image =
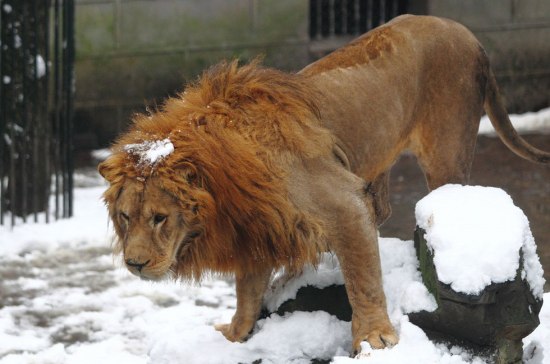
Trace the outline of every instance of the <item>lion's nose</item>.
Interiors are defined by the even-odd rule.
[[[142,262],[138,262],[132,259],[128,259],[124,262],[130,267],[136,268],[138,271],[139,273],[150,261],[151,260],[146,260],[148,261],[141,263]]]

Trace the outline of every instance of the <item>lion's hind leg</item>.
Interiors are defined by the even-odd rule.
[[[429,190],[433,190],[443,185],[451,183],[460,184],[467,184],[469,181],[471,166],[473,158],[474,145],[465,145],[462,149],[454,151],[447,150],[439,155],[432,155],[428,156],[424,155],[419,156],[418,161],[424,173]]]
[[[433,190],[448,183],[467,184],[469,180],[471,167],[473,159],[480,119],[483,111],[483,96],[479,91],[479,87],[484,87],[484,83],[480,85],[478,81],[482,79],[477,74],[478,70],[476,67],[472,72],[470,82],[458,83],[450,83],[449,87],[455,87],[445,91],[447,92],[436,93],[426,105],[439,105],[439,107],[433,107],[425,114],[420,113],[423,119],[419,121],[411,139],[413,141],[411,148],[424,172],[429,189]],[[450,99],[449,95],[461,95]]]

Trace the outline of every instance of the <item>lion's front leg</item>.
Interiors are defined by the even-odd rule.
[[[375,224],[368,216],[368,210],[360,206],[349,204],[346,213],[340,215],[338,237],[334,239],[332,248],[338,257],[344,278],[349,301],[353,311],[352,322],[353,350],[358,353],[362,341],[366,341],[375,349],[394,346],[398,341],[398,337],[388,317],[385,297],[382,285],[382,277]]]
[[[267,269],[260,272],[253,272],[236,275],[236,285],[237,307],[236,312],[229,324],[221,324],[215,325],[215,329],[219,331],[229,340],[233,342],[242,342],[247,338],[255,323],[260,313],[263,297],[269,282],[272,269]]]

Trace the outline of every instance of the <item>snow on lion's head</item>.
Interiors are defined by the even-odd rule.
[[[251,272],[266,266],[298,270],[306,262],[315,262],[318,248],[311,241],[320,240],[321,229],[314,221],[297,210],[289,200],[285,185],[285,164],[294,158],[309,157],[330,152],[332,140],[330,134],[318,126],[314,94],[301,77],[258,66],[256,62],[240,67],[233,62],[220,64],[205,72],[199,80],[178,97],[169,99],[160,111],[147,115],[137,115],[130,130],[119,138],[112,148],[112,155],[99,166],[100,174],[111,184],[103,195],[117,236],[115,250],[123,255],[124,261],[131,272],[145,279],[159,279],[168,276],[197,279],[206,271],[228,273],[242,271]]]

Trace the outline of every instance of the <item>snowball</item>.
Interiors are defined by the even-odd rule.
[[[140,159],[139,162],[141,164],[155,164],[155,163],[171,154],[174,150],[174,146],[170,140],[167,138],[163,140],[149,141],[145,141],[141,143],[137,144],[129,144],[124,147],[124,150],[132,154],[138,155]]]
[[[536,247],[530,230],[528,221],[521,209],[514,205],[510,196],[498,188],[474,186],[446,185],[435,190],[416,204],[416,224],[427,232],[425,236],[429,248],[433,251],[436,270],[440,281],[450,285],[454,291],[475,295],[480,293],[484,288],[492,283],[501,283],[514,279],[519,266],[520,248],[524,255],[524,266],[522,274],[529,284],[534,295],[542,299],[544,280],[541,266],[536,251]]]

